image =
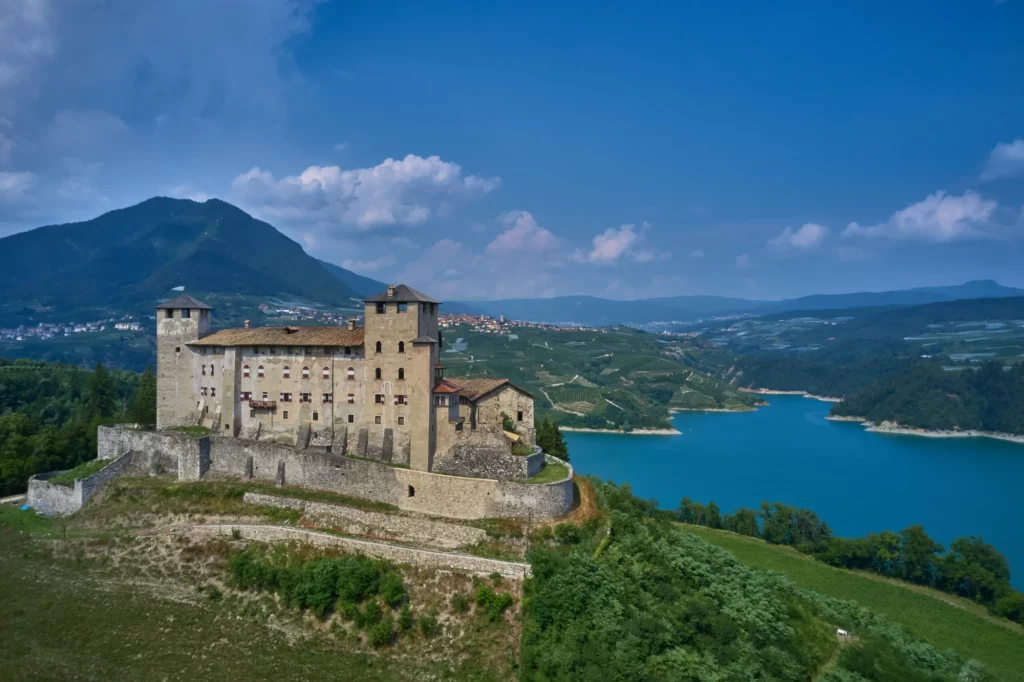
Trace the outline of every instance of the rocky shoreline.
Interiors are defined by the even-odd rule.
[[[821,396],[804,391],[798,390],[785,390],[763,389],[739,388],[741,392],[764,395],[793,395],[825,402],[837,403],[843,400],[837,397]]]
[[[681,432],[673,428],[669,429],[635,429],[628,431],[609,429],[604,429],[573,427],[559,426],[559,429],[564,432],[573,432],[596,433],[626,435],[681,435]]]
[[[904,435],[935,438],[990,438],[1024,445],[1024,436],[997,432],[990,432],[974,430],[930,430],[913,427],[907,427],[891,421],[882,421],[878,425],[861,417],[847,416],[829,416],[825,418],[831,421],[854,422],[860,423],[869,432],[897,435]]]

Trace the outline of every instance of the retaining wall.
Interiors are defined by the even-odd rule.
[[[76,479],[73,486],[50,483],[49,479],[63,472],[50,472],[33,476],[29,479],[27,497],[27,502],[31,508],[45,515],[65,516],[76,512],[111,479],[119,475],[133,463],[133,453],[129,451],[116,458],[101,470],[84,479]]]
[[[525,480],[539,472],[544,463],[544,456],[540,448],[535,446],[533,454],[526,456],[519,456],[511,454],[509,443],[500,435],[501,439],[496,446],[484,447],[474,444],[457,442],[446,452],[435,458],[432,473],[482,477],[498,480]]]

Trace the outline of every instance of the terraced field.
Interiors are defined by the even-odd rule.
[[[545,329],[516,329],[514,334],[477,333],[464,326],[446,330],[442,361],[451,376],[480,377],[506,377],[534,394],[539,418],[552,417],[564,425],[593,428],[667,428],[670,409],[751,409],[756,399],[710,377],[708,371],[715,371],[733,358],[727,352],[691,338],[658,336],[623,327],[589,331],[568,331]]]

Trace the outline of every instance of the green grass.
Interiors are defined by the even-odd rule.
[[[569,474],[569,470],[564,464],[547,461],[544,467],[535,475],[531,478],[519,482],[529,484],[538,484],[551,483],[565,480]]]
[[[779,572],[785,575],[799,587],[833,597],[853,601],[907,628],[910,632],[942,649],[949,648],[984,662],[1006,682],[1024,679],[1024,628],[990,615],[980,605],[931,589],[908,585],[864,573],[835,568],[801,554],[791,548],[772,545],[760,540],[722,531],[716,531],[697,526],[686,526],[687,530],[728,551],[747,566]]]
[[[167,430],[171,431],[183,433],[190,436],[197,437],[202,437],[210,434],[210,430],[208,427],[200,426],[183,426],[179,427],[173,427]]]
[[[84,479],[96,473],[109,464],[112,460],[90,460],[49,479],[48,482],[69,487],[73,487],[76,479]]]

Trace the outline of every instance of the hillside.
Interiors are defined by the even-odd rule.
[[[757,399],[713,378],[707,374],[730,361],[730,355],[705,344],[675,338],[669,339],[623,327],[586,331],[576,331],[518,327],[507,334],[473,332],[466,326],[445,329],[441,359],[450,376],[507,378],[534,393],[538,417],[550,417],[567,426],[594,428],[667,428],[669,409],[751,409]]]
[[[221,293],[234,295],[299,297],[322,303],[343,303],[361,294],[331,274],[296,243],[271,226],[216,198],[200,203],[188,200],[157,197],[127,208],[114,210],[86,222],[46,226],[0,239],[0,325],[45,320],[82,320],[111,310],[148,312],[152,305],[172,288],[182,286],[198,295]]]

